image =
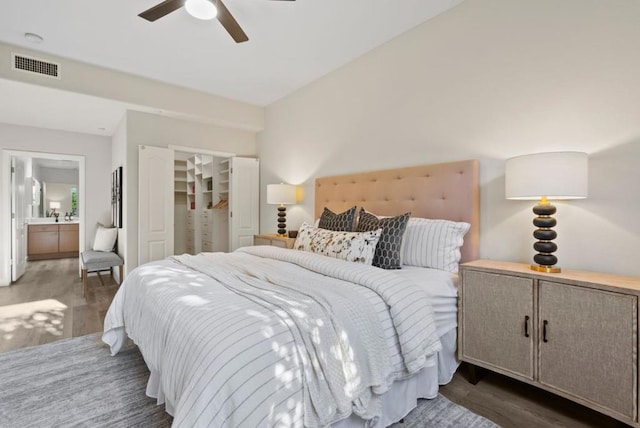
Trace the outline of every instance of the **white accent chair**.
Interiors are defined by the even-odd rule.
[[[82,263],[83,297],[86,297],[88,288],[87,279],[88,273],[92,272],[96,272],[101,283],[104,287],[104,283],[99,273],[108,270],[113,275],[112,269],[117,266],[119,267],[119,284],[121,284],[123,279],[123,269],[124,261],[116,252],[108,252],[88,250],[81,253]]]

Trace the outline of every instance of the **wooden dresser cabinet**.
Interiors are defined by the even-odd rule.
[[[638,297],[640,293],[640,278],[576,271],[565,271],[559,274],[538,273],[529,269],[528,265],[486,260],[479,260],[462,265],[459,299],[459,359],[521,380],[575,401],[634,426],[640,426],[638,418]]]
[[[79,224],[69,224],[59,223],[57,224],[30,224],[28,227],[28,246],[27,250],[28,260],[37,260],[78,257],[79,253]]]

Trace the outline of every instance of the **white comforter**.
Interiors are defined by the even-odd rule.
[[[365,419],[375,419],[380,411],[378,396],[396,379],[415,373],[425,365],[426,359],[440,349],[432,311],[425,293],[414,284],[380,269],[302,252],[265,246],[242,249],[230,254],[218,253],[179,257],[142,266],[132,272],[118,292],[107,314],[103,339],[116,355],[127,333],[139,347],[151,372],[148,393],[158,398],[174,416],[174,426],[194,427],[199,426],[326,426],[354,412]]]

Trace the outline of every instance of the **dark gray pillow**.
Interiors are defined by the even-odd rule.
[[[337,214],[325,207],[319,221],[318,227],[321,228],[334,231],[345,231],[354,232],[357,210],[356,205],[350,209],[342,213]]]
[[[401,269],[401,250],[404,233],[411,214],[407,213],[402,216],[379,218],[361,208],[357,228],[357,232],[364,232],[379,229],[383,229],[376,248],[372,265],[385,269]]]

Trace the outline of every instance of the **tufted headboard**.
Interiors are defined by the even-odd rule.
[[[471,224],[471,228],[465,237],[461,262],[476,260],[479,256],[479,213],[480,209],[479,186],[479,164],[477,160],[463,161],[420,166],[318,178],[315,183],[315,218],[319,218],[325,206],[335,212],[342,212],[356,205],[379,215],[399,215],[409,211],[415,217],[464,221]]]

